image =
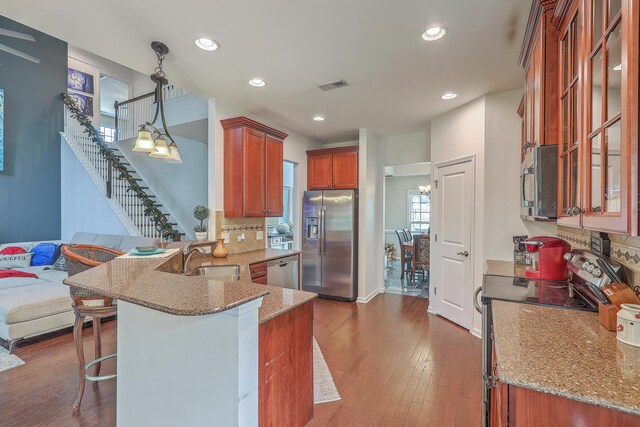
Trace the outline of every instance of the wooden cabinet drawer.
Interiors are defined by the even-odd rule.
[[[267,262],[260,262],[262,263],[250,264],[249,267],[252,281],[259,283],[255,280],[259,278],[260,278],[264,280],[266,285],[267,266]]]

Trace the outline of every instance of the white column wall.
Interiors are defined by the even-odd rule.
[[[383,203],[384,197],[383,187],[384,183],[384,168],[380,159],[380,138],[372,131],[364,128],[360,130],[359,149],[359,205],[358,266],[358,302],[365,303],[369,301],[379,293],[384,292],[383,273],[382,269],[384,253],[384,207]]]
[[[260,298],[223,312],[200,316],[177,316],[122,301],[118,303],[117,410],[117,426],[172,426],[183,425],[258,426],[258,309],[262,302]]]

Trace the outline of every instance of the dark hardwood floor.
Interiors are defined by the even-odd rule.
[[[321,300],[315,302],[315,334],[343,400],[315,406],[315,416],[308,426],[480,426],[481,374],[481,341],[464,330],[439,317],[427,314],[427,299],[388,294],[378,296],[367,305]],[[104,382],[97,386],[87,385],[80,415],[73,415],[71,409],[76,395],[78,379],[75,352],[71,333],[64,334],[16,348],[15,353],[25,361],[25,365],[0,373],[0,426],[106,426],[115,424],[115,382]],[[103,355],[115,350],[116,321],[110,321],[103,328]],[[86,355],[92,355],[92,332],[90,328],[84,330]],[[103,373],[110,372],[114,364],[110,362],[103,365]]]
[[[341,401],[316,406],[314,418],[309,425],[314,427],[321,426],[479,426],[481,422],[481,341],[465,330],[439,317],[427,313],[428,299],[386,294],[377,297],[367,304],[350,304],[321,300],[315,306],[315,336],[324,354],[341,396]]]

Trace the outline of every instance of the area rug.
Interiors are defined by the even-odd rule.
[[[317,404],[326,403],[336,401],[341,399],[340,395],[337,389],[324,357],[314,336],[313,342],[314,384],[314,403]]]
[[[5,371],[10,369],[24,364],[24,361],[23,361],[15,355],[11,354],[4,348],[0,346],[0,372]]]

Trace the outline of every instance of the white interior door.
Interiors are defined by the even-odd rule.
[[[472,302],[473,284],[473,264],[472,243],[474,196],[474,158],[468,158],[456,163],[452,163],[436,166],[434,178],[438,180],[435,192],[435,205],[434,232],[432,236],[433,256],[431,265],[433,281],[431,296],[435,301],[435,309],[438,314],[468,329],[473,325],[473,306]]]

